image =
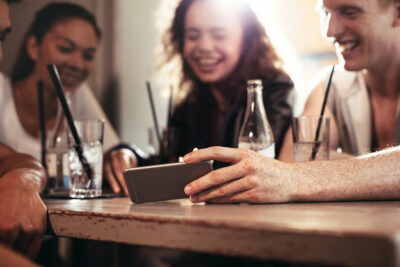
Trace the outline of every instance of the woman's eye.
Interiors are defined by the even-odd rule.
[[[213,37],[215,40],[223,40],[228,36],[225,34],[214,34]]]
[[[195,34],[187,34],[186,37],[186,39],[193,41],[195,41],[199,39],[199,35]]]

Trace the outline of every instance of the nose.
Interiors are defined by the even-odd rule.
[[[323,25],[323,32],[325,36],[329,39],[336,40],[334,39],[339,39],[342,34],[343,34],[344,28],[344,27],[340,19],[334,14],[328,14],[325,19]]]
[[[70,66],[76,68],[74,69],[82,70],[84,68],[85,62],[83,58],[83,56],[80,52],[76,51],[77,52],[73,53],[68,61],[68,62]]]
[[[211,37],[205,34],[199,40],[198,47],[199,51],[203,52],[207,52],[211,51],[213,47],[213,43]]]

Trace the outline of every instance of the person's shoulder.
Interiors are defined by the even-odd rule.
[[[339,66],[335,66],[335,70],[332,79],[332,86],[337,90],[348,92],[354,85],[357,81],[358,75],[359,77],[359,72],[345,70],[344,68]],[[311,88],[325,88],[329,80],[332,69],[331,65],[323,68],[315,74],[311,80],[310,84]]]
[[[0,73],[0,86],[3,87],[6,85],[9,85],[11,82],[9,77],[5,74],[1,72]]]
[[[11,93],[11,81],[9,77],[5,74],[1,72],[0,73],[0,99],[7,98]]]
[[[77,101],[86,101],[89,99],[95,98],[93,93],[90,87],[87,83],[82,83],[84,84],[80,85],[78,89],[73,93],[72,97]]]
[[[268,86],[269,85],[279,84],[283,84],[291,86],[295,85],[289,75],[284,72],[278,72],[271,78],[263,78],[263,84]]]

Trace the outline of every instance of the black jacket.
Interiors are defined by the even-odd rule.
[[[237,104],[230,106],[225,114],[220,114],[222,124],[217,137],[213,136],[210,130],[213,126],[213,121],[218,113],[217,104],[210,90],[205,89],[200,92],[189,94],[187,98],[178,106],[175,109],[170,122],[170,126],[178,128],[179,133],[179,137],[175,151],[176,155],[183,155],[192,151],[194,147],[203,148],[214,146],[237,147],[238,137],[241,125],[243,120],[247,102],[246,91],[246,85],[243,85],[244,90]],[[263,80],[263,100],[267,116],[275,138],[275,143],[276,155],[278,155],[283,141],[284,135],[290,123],[292,116],[292,100],[293,84],[289,77],[285,75],[279,75],[273,80]]]

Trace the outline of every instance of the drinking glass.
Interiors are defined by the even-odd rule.
[[[177,150],[179,134],[179,130],[174,127],[163,127],[160,134],[161,140],[161,148],[160,146],[160,142],[156,133],[155,128],[148,128],[148,151],[150,160],[152,164],[159,164],[163,163],[176,162],[179,156],[177,154]]]
[[[318,116],[302,116],[293,118],[292,128],[293,130],[294,152],[294,160],[298,162],[314,160],[329,160],[329,118],[325,116],[322,117]],[[317,133],[318,137],[316,138]]]
[[[82,143],[80,146],[81,150],[89,165],[92,171],[92,177],[90,178],[83,167],[77,153],[76,145],[74,144],[70,145],[69,153],[70,173],[70,196],[74,198],[91,198],[100,196],[102,192],[102,172],[103,150],[102,146],[104,130],[104,120],[91,119],[89,120],[79,120],[75,121],[75,124]],[[69,140],[73,140],[71,136]]]

